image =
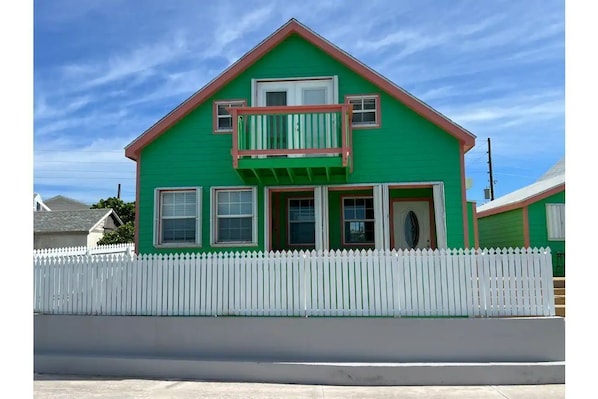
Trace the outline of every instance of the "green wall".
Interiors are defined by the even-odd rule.
[[[475,226],[475,220],[476,216],[474,211],[476,204],[475,202],[468,201],[467,204],[468,229],[469,242],[468,243],[469,248],[475,248],[475,233],[476,235]]]
[[[479,239],[480,248],[497,248],[524,247],[523,222],[523,216],[522,209],[516,209],[510,211],[489,216],[478,219]]]
[[[565,240],[560,241],[548,240],[546,210],[546,204],[553,203],[565,203],[565,190],[547,198],[529,205],[528,210],[529,229],[530,239],[530,246],[539,248],[544,247],[551,247],[553,266],[553,272],[555,276],[565,276],[565,266],[564,259],[557,259],[557,253],[565,253]]]
[[[513,210],[478,219],[480,247],[524,247],[523,224],[523,208]],[[528,206],[529,246],[535,248],[550,247],[552,255],[553,271],[554,276],[565,276],[565,240],[554,241],[548,240],[547,229],[546,204],[553,203],[565,203],[565,190],[544,199],[533,203]]]
[[[343,103],[345,94],[364,94],[381,93],[381,128],[353,130],[354,169],[346,183],[415,182],[443,181],[446,201],[446,214],[448,247],[463,247],[463,225],[460,158],[460,143],[453,137],[406,107],[392,97],[300,37],[292,35],[176,124],[141,151],[140,160],[139,217],[139,251],[143,253],[174,251],[153,248],[154,189],[158,187],[203,186],[203,199],[202,250],[210,250],[209,239],[210,186],[235,186],[246,185],[233,169],[230,151],[232,142],[231,134],[213,134],[212,115],[213,100],[244,99],[250,104],[252,78],[264,78],[338,76],[339,88],[339,101]],[[263,218],[263,187],[258,185],[259,205],[259,236],[257,249],[264,249]],[[307,180],[298,179],[295,184],[310,184]],[[186,248],[178,251],[200,250]]]

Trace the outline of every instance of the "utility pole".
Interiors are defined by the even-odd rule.
[[[488,157],[489,171],[490,191],[490,201],[494,200],[494,183],[492,166],[491,151],[491,142],[490,138],[487,139],[488,145]]]
[[[120,199],[121,189],[121,185],[119,182],[117,192],[117,198]]]

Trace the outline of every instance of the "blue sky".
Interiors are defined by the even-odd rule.
[[[119,183],[123,200],[135,200],[135,162],[125,157],[123,147],[293,17],[477,136],[476,146],[466,156],[466,175],[474,181],[467,193],[467,198],[484,204],[483,188],[488,187],[487,138],[491,138],[496,198],[531,183],[565,155],[565,1],[368,1],[366,9],[357,7],[358,2],[338,1],[153,1],[99,1],[56,0],[34,2],[33,137],[34,190],[46,198],[61,194],[89,203],[115,195]]]

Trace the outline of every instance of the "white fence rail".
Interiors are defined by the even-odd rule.
[[[135,249],[134,243],[128,243],[124,244],[115,244],[92,247],[81,246],[77,247],[50,248],[44,249],[38,249],[33,251],[34,258],[37,257],[53,257],[76,256],[92,255],[111,254],[122,253],[131,255],[134,253]]]
[[[388,251],[272,252],[127,256],[122,254],[68,257],[34,257],[34,312],[53,314],[188,316],[338,316],[457,317],[553,316],[555,312],[550,249],[541,249]]]

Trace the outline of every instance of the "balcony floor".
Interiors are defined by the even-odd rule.
[[[314,184],[337,183],[346,183],[350,168],[342,166],[342,158],[339,156],[297,157],[279,157],[247,158],[239,159],[237,172],[243,179],[246,183],[255,183],[268,185],[275,184]]]

